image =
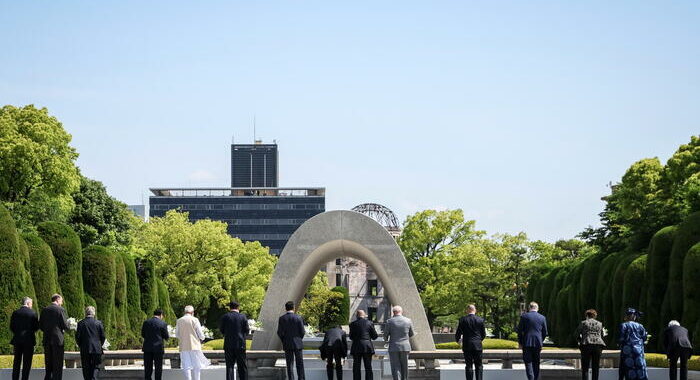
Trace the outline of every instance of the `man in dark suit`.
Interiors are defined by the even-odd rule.
[[[76,333],[76,342],[80,350],[82,371],[84,380],[96,380],[101,362],[103,351],[103,345],[106,339],[103,323],[95,318],[95,308],[92,306],[87,306],[85,310],[85,318],[78,323]]]
[[[169,340],[169,335],[166,322],[163,322],[164,314],[161,309],[156,309],[153,314],[152,318],[147,320],[142,324],[141,335],[144,340],[142,348],[144,355],[144,364],[145,380],[152,380],[153,369],[155,365],[155,380],[162,380],[162,374],[163,361],[165,341]]]
[[[246,347],[246,337],[249,332],[248,318],[245,314],[240,313],[240,307],[238,303],[234,301],[229,304],[230,311],[221,317],[219,327],[221,332],[224,337],[224,347],[226,363],[226,380],[234,380],[234,365],[238,366],[238,380],[247,380]]]
[[[305,332],[303,319],[298,315],[294,311],[295,306],[293,301],[288,301],[285,305],[286,313],[279,318],[278,323],[277,335],[281,339],[285,355],[287,370],[287,380],[294,380],[294,374],[292,366],[295,361],[296,363],[297,375],[299,380],[305,380],[303,357],[303,339]]]
[[[334,367],[333,363],[335,362],[335,371],[337,380],[342,380],[342,359],[347,357],[347,334],[338,326],[336,326],[327,330],[324,335],[324,339],[320,347],[320,355],[322,360],[327,360],[327,376],[328,380],[333,380]]]
[[[688,376],[688,370],[687,363],[692,353],[692,346],[688,336],[688,330],[680,325],[679,321],[671,320],[663,335],[663,342],[669,362],[669,376],[670,380],[677,380],[677,363],[680,358],[680,380],[687,380]]]
[[[22,366],[22,380],[28,380],[31,368],[34,349],[36,342],[35,334],[39,327],[39,321],[36,313],[32,309],[33,303],[32,299],[28,297],[24,297],[22,301],[22,306],[11,315],[10,324],[10,329],[13,335],[10,343],[14,346],[14,358],[13,365],[12,380],[19,380],[20,372],[20,366]]]
[[[353,357],[353,380],[361,380],[361,366],[364,362],[365,374],[365,380],[373,380],[372,362],[372,357],[375,352],[372,340],[377,339],[378,335],[372,322],[367,319],[364,310],[358,310],[356,313],[357,319],[349,324],[349,336],[352,342],[350,352]]]
[[[63,367],[64,355],[64,331],[68,329],[68,324],[65,309],[61,306],[63,303],[62,295],[55,294],[51,297],[52,303],[41,311],[40,318],[40,327],[43,332],[43,342],[45,357],[45,380],[61,380]]]
[[[458,327],[455,336],[455,340],[462,345],[462,349],[465,361],[465,375],[467,380],[473,380],[476,372],[476,380],[482,380],[483,376],[483,370],[482,353],[483,349],[482,342],[485,338],[486,334],[484,320],[476,315],[476,309],[475,305],[471,304],[466,308],[467,315],[462,317],[459,321]]]
[[[548,335],[547,331],[546,318],[542,315],[538,313],[538,304],[532,301],[529,305],[529,312],[521,314],[520,321],[517,330],[519,346],[522,348],[523,356],[523,360],[525,364],[526,374],[528,380],[539,380],[540,366],[540,355],[545,337]]]

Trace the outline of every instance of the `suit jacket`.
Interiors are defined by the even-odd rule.
[[[409,318],[399,315],[400,316],[395,316],[386,321],[384,329],[384,340],[389,342],[388,352],[407,351],[411,351],[410,337],[414,336],[414,332],[412,326],[412,322]]]
[[[224,351],[246,351],[246,336],[249,332],[248,320],[245,314],[233,311],[229,311],[220,318],[219,328],[224,337]]]
[[[303,349],[303,343],[302,341],[305,334],[304,324],[302,317],[292,312],[288,312],[279,317],[278,323],[277,336],[281,339],[284,351],[293,350],[299,350]]]
[[[667,353],[673,353],[680,348],[685,348],[692,349],[692,346],[688,336],[688,331],[685,327],[679,326],[672,326],[664,329],[663,339],[663,343]]]
[[[603,327],[602,323],[592,318],[588,318],[582,321],[579,325],[576,332],[576,337],[579,345],[596,345],[605,346],[605,343],[603,339]]]
[[[142,349],[143,352],[156,353],[164,353],[165,341],[169,340],[169,335],[166,322],[156,317],[152,317],[142,323],[141,335],[144,339]]]
[[[179,352],[196,350],[201,351],[202,349],[202,342],[205,338],[201,326],[200,321],[195,317],[186,313],[185,315],[177,320],[176,328],[177,334],[176,334],[179,341]]]
[[[23,306],[11,314],[10,325],[10,329],[13,334],[10,344],[14,345],[31,346],[36,346],[36,340],[35,333],[39,328],[39,320],[35,311],[28,307]]]
[[[460,318],[457,330],[455,335],[455,339],[459,344],[460,338],[462,341],[462,347],[463,351],[471,350],[475,350],[479,351],[483,350],[482,341],[485,339],[486,335],[484,320],[480,317],[474,314],[470,314]]]
[[[43,345],[53,345],[64,346],[64,331],[68,329],[68,324],[65,309],[53,303],[41,310],[40,321],[40,327],[44,334],[43,337]]]
[[[323,341],[320,347],[320,351],[321,359],[333,358],[335,354],[340,354],[341,357],[346,357],[348,348],[347,345],[347,334],[340,327],[335,327],[326,331],[324,337]]]
[[[547,329],[546,318],[542,315],[535,311],[530,311],[521,315],[517,331],[519,344],[524,348],[541,348],[544,340],[548,334]]]
[[[375,352],[372,340],[377,339],[378,335],[374,327],[374,324],[366,318],[358,318],[349,325],[350,333],[349,331],[349,336],[352,342],[350,352],[352,355],[359,354],[374,354]]]
[[[102,322],[93,317],[87,317],[78,323],[76,333],[76,342],[80,349],[80,354],[103,354],[102,346],[106,340],[104,329]]]

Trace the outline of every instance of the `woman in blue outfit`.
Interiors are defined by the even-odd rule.
[[[620,350],[620,358],[619,379],[638,380],[648,380],[644,350],[644,345],[647,339],[647,333],[644,327],[636,321],[640,315],[638,311],[630,307],[626,313],[625,320],[620,327],[620,336],[619,340]]]

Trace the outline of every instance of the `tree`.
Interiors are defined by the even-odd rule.
[[[650,344],[650,347],[655,347],[659,350],[663,350],[662,342],[658,339],[667,325],[661,319],[661,309],[659,303],[663,301],[666,291],[668,283],[670,256],[677,227],[675,226],[669,226],[660,230],[653,236],[648,250],[647,267],[646,273],[647,285],[646,325],[652,336]]]
[[[96,317],[102,321],[109,335],[114,334],[114,324],[113,317],[115,301],[116,275],[115,254],[107,248],[100,246],[93,245],[87,247],[83,255],[83,275],[85,292],[96,302],[97,311]]]
[[[141,299],[139,283],[135,261],[129,253],[119,247],[115,247],[120,256],[121,255],[123,259],[126,278],[126,294],[127,298],[129,323],[133,332],[137,337],[140,333],[141,324],[146,317],[146,315],[141,308]]]
[[[84,313],[84,293],[82,271],[83,260],[80,240],[76,233],[66,224],[55,222],[45,222],[38,225],[38,231],[40,236],[50,247],[56,261],[59,285],[62,291],[66,310],[69,316],[74,317],[81,317]]]
[[[58,284],[58,277],[56,263],[50,247],[35,233],[31,232],[22,235],[27,244],[30,256],[30,261],[32,281],[35,288],[36,298],[35,302],[38,307],[50,304],[52,294],[60,293],[60,288]]]
[[[343,296],[341,293],[329,290],[328,279],[325,273],[319,271],[313,279],[304,297],[299,304],[297,308],[298,314],[304,317],[305,322],[316,329],[324,331],[337,320],[340,312],[340,306]]]
[[[20,108],[8,105],[0,108],[0,201],[11,210],[21,228],[26,228],[46,220],[65,221],[73,205],[71,194],[78,188],[79,176],[75,161],[78,156],[74,148],[70,146],[71,136],[63,128],[62,124],[54,117],[50,116],[46,108],[38,109],[31,105]]]
[[[70,215],[68,222],[80,237],[83,247],[94,244],[107,246],[117,244],[128,244],[130,239],[129,231],[132,225],[131,220],[134,216],[123,203],[110,196],[101,182],[81,176],[79,190],[72,194],[75,203],[75,207]]]
[[[238,300],[253,318],[258,313],[276,261],[259,243],[243,243],[239,240],[228,235],[226,223],[208,220],[199,220],[193,223],[188,220],[188,214],[170,210],[163,218],[154,218],[136,230],[133,246],[135,254],[153,261],[155,265],[157,277],[163,279],[169,290],[172,306],[178,310],[189,304],[200,310],[206,310],[210,305],[210,297],[214,297],[221,307],[231,301],[232,297]]]

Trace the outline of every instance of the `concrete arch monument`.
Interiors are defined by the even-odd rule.
[[[425,351],[435,350],[432,334],[413,278],[404,256],[392,236],[378,223],[365,215],[352,211],[340,210],[327,212],[314,216],[297,229],[286,245],[281,255],[265,297],[259,318],[265,330],[253,334],[252,350],[281,350],[281,343],[276,334],[278,319],[284,312],[284,302],[291,300],[298,303],[305,293],[312,279],[322,266],[326,263],[340,257],[352,257],[363,261],[370,265],[378,276],[391,303],[403,307],[405,315],[413,320],[415,335],[411,341],[413,349]]]

